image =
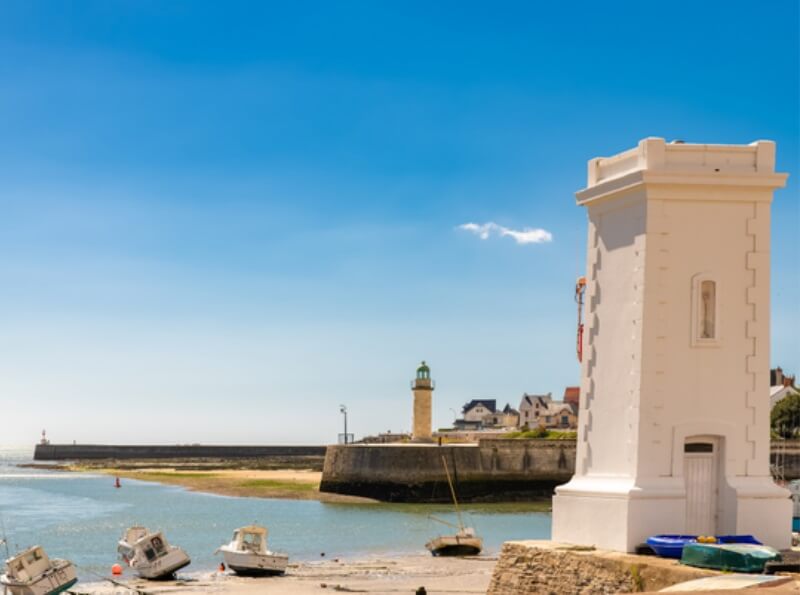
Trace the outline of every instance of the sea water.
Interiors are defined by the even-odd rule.
[[[285,552],[295,561],[421,553],[425,553],[424,544],[432,537],[453,530],[431,519],[430,514],[456,524],[456,519],[451,506],[404,504],[331,504],[314,501],[228,497],[188,491],[180,487],[122,479],[122,487],[116,490],[113,477],[84,473],[69,473],[17,467],[20,463],[31,462],[32,452],[0,448],[0,517],[11,552],[33,544],[42,545],[51,556],[69,559],[75,563],[83,580],[89,580],[98,575],[108,576],[110,566],[116,562],[116,543],[127,527],[138,524],[163,531],[170,542],[184,548],[192,559],[191,571],[212,570],[221,559],[213,553],[216,548],[230,540],[233,530],[240,526],[256,523],[268,526],[270,548]],[[497,554],[503,541],[517,539],[548,539],[550,534],[550,514],[525,505],[467,505],[462,507],[467,525],[474,526],[484,540],[486,554]]]

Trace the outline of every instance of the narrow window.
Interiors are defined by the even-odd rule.
[[[721,311],[720,302],[723,296],[718,279],[708,273],[701,273],[694,276],[692,281],[691,318],[691,344],[696,347],[716,347],[720,346],[721,329],[720,316]]]
[[[700,339],[716,339],[716,282],[709,280],[703,280],[700,285],[700,297],[701,301],[699,310],[700,312]]]

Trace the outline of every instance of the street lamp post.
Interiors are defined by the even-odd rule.
[[[344,419],[344,445],[348,444],[348,440],[347,417],[347,407],[344,405],[340,405],[340,411],[343,415]]]

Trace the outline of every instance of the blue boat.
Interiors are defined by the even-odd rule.
[[[651,547],[656,553],[660,557],[674,558],[679,559],[682,555],[684,545],[688,543],[696,543],[698,535],[657,535],[649,537],[646,541],[647,545]]]
[[[698,535],[658,535],[647,538],[646,543],[661,557],[680,559],[683,553],[683,549],[686,544],[693,543],[697,543]],[[722,535],[715,537],[718,544],[743,544],[764,545],[751,535]]]

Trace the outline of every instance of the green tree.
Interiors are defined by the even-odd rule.
[[[796,392],[792,392],[776,404],[771,412],[771,426],[774,432],[783,438],[791,438],[796,436],[800,427],[800,393]]]

